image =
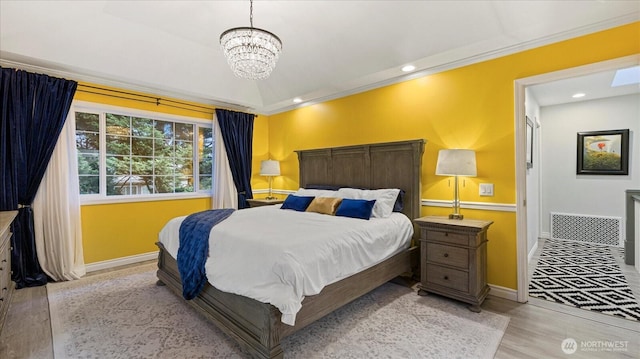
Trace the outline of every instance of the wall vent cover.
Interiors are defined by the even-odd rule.
[[[551,212],[551,238],[556,239],[560,239],[622,247],[623,245],[623,222],[621,217],[611,217],[573,214],[559,213]]]

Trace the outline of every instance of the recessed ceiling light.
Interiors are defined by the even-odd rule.
[[[296,103],[301,103],[302,101],[302,99],[298,97],[297,97],[293,99],[293,102]]]
[[[403,73],[404,72],[409,72],[415,70],[415,66],[411,65],[407,65],[402,68]]]
[[[583,93],[577,93],[572,96],[574,98],[580,98],[585,96],[587,94]]]
[[[613,80],[610,87],[615,87],[636,84],[640,84],[640,66],[630,67],[632,68],[621,69],[617,70]]]

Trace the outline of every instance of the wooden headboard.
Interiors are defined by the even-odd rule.
[[[330,185],[372,189],[389,188],[399,188],[405,191],[403,212],[411,220],[420,217],[421,197],[421,173],[422,158],[426,141],[421,139],[398,142],[380,143],[296,151],[299,159],[300,188],[310,185]]]

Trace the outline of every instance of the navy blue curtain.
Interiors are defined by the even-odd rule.
[[[18,214],[13,224],[12,251],[12,278],[16,283],[17,288],[45,285],[48,279],[40,266],[37,258],[33,225],[33,212],[31,206],[47,167],[68,113],[77,86],[76,82],[9,68],[0,68],[0,167],[1,171],[0,180],[2,191],[0,198],[0,210],[18,210]]]
[[[250,181],[252,172],[252,147],[253,127],[255,115],[251,114],[220,109],[216,109],[216,115],[221,129],[221,133],[227,154],[234,182],[238,192],[238,209],[247,208],[248,204],[247,199],[253,199]]]

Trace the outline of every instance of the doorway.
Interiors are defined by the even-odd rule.
[[[517,298],[519,302],[525,302],[529,300],[529,279],[531,274],[529,270],[529,263],[530,255],[534,253],[538,242],[536,237],[543,237],[540,232],[540,224],[543,215],[541,206],[543,185],[540,172],[535,171],[536,158],[540,161],[540,151],[533,153],[534,170],[527,168],[527,159],[531,156],[527,147],[527,116],[537,127],[539,118],[526,107],[527,88],[534,86],[556,81],[637,65],[640,63],[640,56],[635,55],[622,58],[536,76],[515,81],[515,110],[516,148],[517,214],[517,251],[518,273],[518,287]]]

